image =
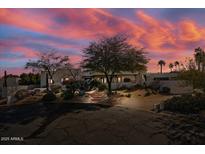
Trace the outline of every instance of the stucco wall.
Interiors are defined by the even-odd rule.
[[[161,88],[165,87],[169,87],[170,89],[170,93],[173,94],[188,94],[193,92],[193,86],[189,85],[184,81],[180,80],[170,80],[168,81],[160,81],[159,83]]]
[[[59,70],[57,70],[53,76],[54,83],[57,84],[61,84],[61,79],[64,78],[72,78],[70,71],[63,69]],[[41,87],[45,87],[46,85],[46,72],[41,72]],[[73,72],[79,75],[77,76],[79,80],[81,78],[81,74],[79,70],[74,70]]]

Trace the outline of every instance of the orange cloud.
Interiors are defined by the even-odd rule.
[[[176,40],[173,34],[172,33],[173,29],[173,25],[166,21],[159,21],[150,16],[146,14],[142,11],[137,11],[136,14],[139,19],[144,23],[144,29],[145,32],[141,39],[146,43],[149,49],[156,50],[161,50],[167,48],[162,46],[166,44],[175,45]]]
[[[180,57],[189,56],[187,50],[193,50],[200,42],[205,40],[205,28],[200,26],[194,20],[182,20],[179,22],[171,22],[166,19],[162,20],[152,16],[141,10],[134,13],[136,18],[131,19],[121,16],[114,15],[105,9],[50,9],[46,10],[46,13],[40,13],[30,12],[26,9],[0,9],[0,23],[14,26],[36,32],[38,32],[52,36],[56,36],[65,39],[83,40],[92,40],[97,38],[100,36],[110,36],[119,33],[124,33],[130,36],[129,44],[130,43],[139,47],[145,47],[148,52],[156,54],[156,57],[151,57],[150,67],[157,69],[157,60],[160,59],[174,60]],[[54,39],[49,40],[45,39],[39,40],[30,38],[29,43],[43,44],[57,48],[81,50],[83,46],[82,44],[71,44],[63,42],[64,43],[59,42]],[[5,49],[10,47],[14,52],[20,52],[29,58],[36,57],[37,52],[27,47],[19,46],[18,41],[13,41],[14,45],[11,48],[9,43],[5,44],[4,50],[0,46],[0,51],[4,52]],[[71,63],[77,63],[81,60],[81,56],[71,55]],[[24,37],[21,41],[26,39]]]
[[[190,20],[184,20],[186,21],[181,21],[179,24],[179,34],[178,34],[180,39],[183,41],[192,42],[201,41],[199,40],[204,40],[205,38],[205,29],[203,28],[198,27],[197,24]]]
[[[1,9],[0,14],[0,19],[1,23],[9,24],[25,28],[37,31],[45,31],[47,28],[48,26],[48,22],[47,25],[45,21],[47,21],[46,19],[42,20],[38,19],[42,17],[38,16],[36,19],[34,16],[31,15],[29,18],[27,14],[25,14],[27,13],[21,10],[20,12],[18,9]],[[45,23],[42,23],[43,22]]]
[[[18,46],[11,49],[13,50],[11,51],[21,53],[27,58],[34,58],[38,57],[39,52],[37,51],[32,50],[32,49],[21,46]]]

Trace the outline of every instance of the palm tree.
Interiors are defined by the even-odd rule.
[[[175,61],[174,64],[176,71],[178,70],[179,72],[179,67],[180,63],[177,61]]]
[[[173,63],[170,63],[169,66],[171,73],[172,71],[174,66]]]
[[[162,67],[166,65],[164,64],[166,64],[164,60],[159,60],[158,63],[159,66],[160,64],[160,72],[162,75]]]

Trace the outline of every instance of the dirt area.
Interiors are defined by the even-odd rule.
[[[100,104],[92,102],[93,103],[78,103],[74,102],[60,103],[55,102],[51,103],[40,102],[38,103],[22,104],[14,106],[0,108],[0,137],[22,137],[22,140],[8,141],[1,141],[0,144],[205,144],[205,120],[197,115],[187,116],[169,113],[155,113],[150,111],[154,103],[157,103],[171,96],[153,95],[144,97],[144,91],[134,91],[129,93],[132,95],[129,97],[117,97],[118,102],[115,106],[104,103]],[[88,98],[92,100],[99,100],[100,97],[104,97],[102,93],[92,93]],[[122,92],[124,96],[128,92]]]
[[[166,100],[167,99],[171,98],[172,96],[167,95],[163,95],[156,93],[157,94],[152,94],[149,96],[144,96],[146,95],[146,91],[144,90],[129,91],[123,90],[125,91],[118,91],[116,92],[120,95],[124,95],[123,97],[119,97],[116,101],[117,103],[116,105],[129,108],[141,110],[147,110],[149,111],[153,109],[154,104],[157,104],[162,102]],[[130,95],[130,97],[126,97],[126,96]]]

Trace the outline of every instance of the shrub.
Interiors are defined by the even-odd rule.
[[[34,92],[36,94],[40,93],[42,91],[39,89],[35,89]]]
[[[122,87],[117,88],[117,90],[127,90],[127,87],[124,85],[120,86]]]
[[[131,94],[130,93],[125,96],[127,97],[131,97]]]
[[[170,88],[166,87],[162,87],[161,91],[160,92],[164,94],[170,94]]]
[[[160,89],[160,85],[159,81],[154,81],[150,84],[151,85],[146,87],[149,88],[150,88],[156,91],[158,91]]]
[[[150,96],[151,94],[151,92],[147,91],[144,95],[144,97]]]
[[[100,83],[97,87],[99,91],[103,91],[107,89],[106,85],[101,83],[101,85]]]
[[[56,100],[56,95],[52,92],[51,91],[47,92],[43,97],[42,100],[45,101],[51,101]]]
[[[135,90],[137,90],[140,89],[138,90],[144,89],[144,86],[140,85],[141,84],[136,84],[134,87]]]
[[[59,85],[51,85],[50,87],[52,92],[57,93],[59,93],[61,90],[61,86]]]
[[[165,110],[168,110],[173,112],[177,112],[185,114],[193,113],[197,113],[201,110],[204,110],[205,108],[205,95],[198,96],[186,95],[181,95],[183,96],[174,97],[170,99],[165,101],[164,104],[165,102]]]
[[[19,100],[24,98],[28,96],[29,95],[29,91],[27,90],[21,89],[23,90],[20,90],[15,93],[15,97]]]
[[[73,98],[74,96],[74,94],[69,90],[67,90],[63,92],[63,96],[64,100],[68,100]]]
[[[99,90],[99,91],[103,91],[107,89],[107,86],[99,81],[95,80],[93,80],[90,84],[91,89],[96,88],[100,89]]]

